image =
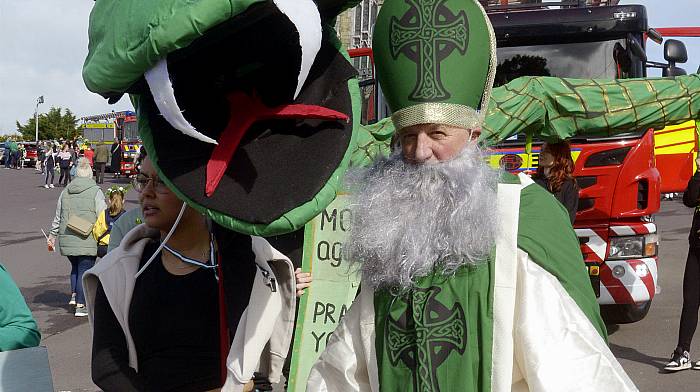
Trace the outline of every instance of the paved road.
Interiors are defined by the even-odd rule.
[[[692,217],[692,210],[684,206],[680,200],[662,202],[661,212],[656,215],[656,222],[661,235],[659,264],[658,264],[661,293],[656,296],[646,318],[636,323],[609,327],[611,348],[625,369],[641,391],[700,391],[700,371],[689,370],[673,374],[665,374],[661,369],[668,360],[677,343],[678,325],[682,300],[682,279],[688,247],[687,237]],[[696,335],[691,352],[691,359],[700,360],[700,336]]]
[[[94,391],[99,390],[90,382],[90,331],[86,318],[74,318],[67,304],[69,297],[69,264],[66,258],[46,251],[45,241],[40,229],[48,230],[55,210],[55,204],[61,188],[43,189],[41,176],[31,169],[19,171],[0,169],[0,258],[18,283],[42,330],[42,345],[48,347],[55,389],[59,391]],[[687,249],[686,238],[692,212],[677,201],[662,202],[662,211],[656,216],[662,239],[659,268],[662,291],[656,298],[648,316],[639,323],[610,327],[610,343],[613,351],[641,391],[697,391],[700,380],[700,371],[687,371],[672,375],[661,374],[660,370],[675,346],[677,335],[677,322],[680,312],[682,275]],[[136,194],[132,191],[127,198],[127,208],[136,208]],[[700,354],[699,338],[695,340],[693,353]]]
[[[0,168],[0,259],[10,272],[20,288],[38,323],[42,334],[42,344],[48,348],[55,390],[79,392],[100,390],[90,380],[90,350],[91,334],[87,319],[74,317],[68,304],[70,293],[69,275],[70,265],[67,259],[56,252],[49,254],[41,228],[48,233],[55,211],[57,198],[63,188],[43,189],[43,177],[33,169],[11,170]],[[127,196],[126,209],[136,208],[136,193],[132,191]],[[103,189],[112,185],[111,178],[106,180]],[[127,181],[120,178],[121,183]]]

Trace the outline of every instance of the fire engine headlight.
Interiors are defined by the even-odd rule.
[[[658,249],[658,235],[654,233],[652,234],[634,236],[614,237],[610,237],[610,244],[609,259],[625,259],[649,257],[653,257],[657,255]]]
[[[627,236],[623,237],[611,237],[610,239],[609,258],[614,259],[637,258],[643,257],[644,245],[644,241],[643,236]]]

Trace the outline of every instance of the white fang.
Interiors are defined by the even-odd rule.
[[[153,96],[153,98],[161,114],[171,126],[188,136],[207,143],[218,144],[215,140],[199,132],[184,118],[176,100],[173,87],[170,78],[166,59],[161,59],[155,66],[147,71],[144,75]]]
[[[299,34],[299,40],[301,48],[301,64],[296,88],[294,98],[296,99],[307,78],[311,68],[319,51],[321,46],[322,34],[321,20],[319,12],[313,0],[274,0],[274,2],[281,12],[285,14],[295,26]]]

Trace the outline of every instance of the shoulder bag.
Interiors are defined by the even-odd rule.
[[[69,217],[67,223],[67,228],[84,237],[86,237],[91,233],[95,222],[91,222],[73,213],[72,209],[69,203]],[[64,200],[68,202],[69,196]]]

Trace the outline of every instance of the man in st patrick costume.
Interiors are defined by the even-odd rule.
[[[396,133],[393,154],[368,168],[348,173],[348,186],[354,195],[352,232],[345,250],[347,258],[357,264],[362,274],[361,291],[312,370],[307,385],[309,391],[625,391],[637,390],[606,345],[606,331],[581,255],[577,239],[565,211],[548,192],[523,175],[517,177],[490,169],[477,142],[492,89],[496,65],[494,33],[482,8],[476,0],[386,0],[378,16],[373,44],[378,77],[390,108]]]

